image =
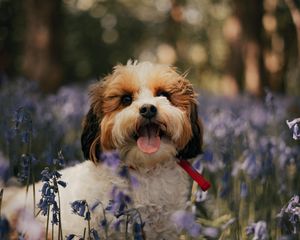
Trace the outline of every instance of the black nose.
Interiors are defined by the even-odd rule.
[[[150,104],[143,104],[145,105],[141,106],[140,110],[138,111],[140,111],[140,115],[145,118],[149,119],[153,118],[156,114],[157,113],[157,109],[154,105]]]

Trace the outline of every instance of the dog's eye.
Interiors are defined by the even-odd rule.
[[[156,96],[161,97],[159,96],[165,97],[169,99],[170,95],[168,92],[164,91],[158,91],[156,94]]]
[[[128,94],[124,95],[121,97],[121,103],[125,106],[129,106],[132,102],[132,96]]]

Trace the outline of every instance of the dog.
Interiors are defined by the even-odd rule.
[[[192,86],[185,76],[178,73],[176,69],[169,66],[147,62],[130,61],[125,65],[117,65],[111,74],[93,85],[90,90],[90,108],[83,122],[83,130],[81,138],[83,156],[88,160],[71,167],[61,170],[62,178],[67,184],[66,188],[59,187],[61,212],[61,220],[63,236],[71,234],[81,235],[88,222],[70,211],[70,202],[77,200],[85,200],[90,207],[94,202],[99,201],[106,207],[110,202],[112,187],[115,186],[128,192],[130,189],[131,204],[133,208],[138,210],[144,223],[143,230],[146,239],[175,239],[179,236],[176,227],[170,218],[175,211],[185,208],[188,196],[190,182],[187,174],[177,164],[180,159],[192,159],[201,153],[203,129],[197,111],[197,95]],[[25,196],[25,189],[5,189],[2,210],[2,212],[10,221],[24,202]],[[136,179],[137,186],[128,188],[128,181],[117,174],[108,165],[103,163],[101,155],[109,151],[117,151],[120,157],[120,167],[126,166],[130,175]],[[92,228],[102,231],[99,223],[103,217],[103,210],[96,209],[91,215],[90,224]],[[28,194],[26,208],[31,209],[32,195]],[[41,222],[46,223],[46,217],[40,214],[37,219]],[[36,189],[42,189],[42,182],[35,184]],[[36,190],[36,198],[39,199],[40,192]]]

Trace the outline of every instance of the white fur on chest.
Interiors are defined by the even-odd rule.
[[[130,174],[136,178],[138,183],[136,187],[131,187],[130,195],[133,203],[131,207],[138,209],[142,215],[142,219],[145,223],[145,230],[147,239],[172,239],[176,234],[176,230],[170,220],[170,216],[177,210],[184,208],[188,192],[188,177],[173,159],[150,170],[130,170]],[[115,186],[122,190],[128,191],[128,181],[118,175],[104,164],[100,164],[96,165],[90,161],[86,161],[73,167],[65,169],[61,171],[63,181],[67,182],[67,188],[59,188],[61,205],[62,225],[64,235],[73,234],[82,235],[84,229],[88,224],[83,218],[72,213],[70,203],[76,200],[86,200],[91,207],[95,202],[101,201],[105,207],[111,199],[111,190]],[[24,189],[17,191],[14,188],[14,198],[6,200],[9,206],[4,206],[4,213],[6,212],[8,216],[12,216],[16,209],[24,206],[25,193]],[[91,227],[100,231],[99,222],[103,217],[101,207],[92,213]],[[30,193],[27,197],[28,207],[32,207]],[[46,223],[46,216],[40,216],[39,220]],[[36,186],[37,190],[41,189],[43,183],[39,182]],[[38,190],[36,194],[36,199],[40,199],[40,193]],[[107,217],[112,218],[112,216]]]
[[[138,209],[142,215],[142,219],[145,223],[145,231],[148,239],[155,239],[158,237],[164,237],[166,240],[170,236],[176,235],[176,231],[170,219],[172,213],[185,207],[188,191],[188,179],[186,174],[173,159],[150,170],[130,170],[130,174],[137,179],[137,186],[129,188],[133,190],[129,193],[132,199],[133,203],[132,207]],[[65,189],[61,190],[61,195],[65,206],[69,202],[77,200],[85,200],[91,205],[97,201],[101,201],[105,206],[111,199],[111,190],[115,186],[122,190],[128,191],[128,181],[118,175],[103,164],[95,166],[92,162],[88,161],[69,169],[64,170],[62,178],[70,185]],[[66,211],[62,210],[63,216],[70,220],[70,216],[78,223],[79,216],[70,215],[70,211]],[[64,227],[67,232],[74,230],[74,223],[67,222],[63,223]],[[95,216],[94,221],[99,221],[102,216]],[[101,214],[100,209],[93,214]]]

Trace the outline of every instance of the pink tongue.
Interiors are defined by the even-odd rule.
[[[146,126],[141,129],[139,133],[140,136],[139,137],[137,141],[137,145],[140,150],[145,153],[149,154],[154,153],[159,150],[160,144],[160,138],[157,134],[157,127],[152,126],[150,125],[151,126]]]

